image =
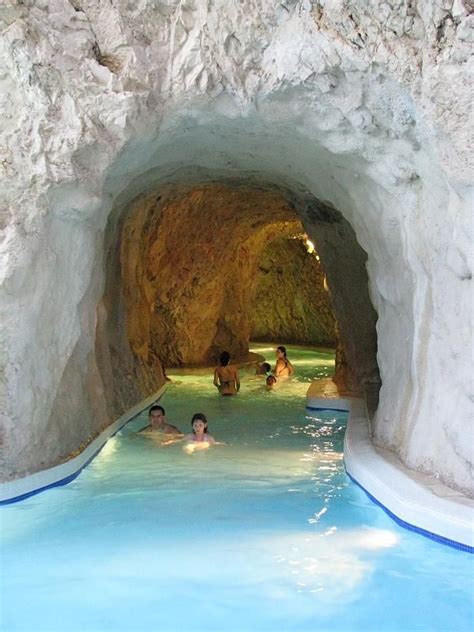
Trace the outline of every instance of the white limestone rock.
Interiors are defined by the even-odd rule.
[[[367,252],[371,295],[378,313],[379,363],[383,384],[373,436],[380,445],[394,449],[409,466],[438,475],[447,483],[472,494],[472,428],[468,422],[473,399],[469,352],[471,343],[472,223],[469,204],[472,145],[469,120],[472,25],[468,2],[380,0],[304,0],[228,2],[224,0],[116,0],[113,4],[87,0],[38,0],[19,3],[7,0],[0,9],[0,108],[0,163],[3,224],[0,311],[3,325],[2,350],[7,478],[38,469],[63,457],[108,420],[103,416],[97,421],[94,399],[103,397],[99,384],[93,397],[85,382],[93,375],[96,309],[103,291],[103,233],[109,212],[151,186],[171,180],[253,175],[306,190],[340,210],[354,228],[360,244]],[[79,420],[53,414],[67,367],[75,366],[67,381],[73,402],[85,401]]]

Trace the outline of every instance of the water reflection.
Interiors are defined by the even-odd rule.
[[[275,552],[275,560],[286,569],[298,590],[313,593],[325,593],[325,600],[335,601],[352,593],[373,570],[375,560],[367,556],[367,551],[376,552],[398,545],[398,536],[389,530],[367,529],[339,530],[334,525],[321,533],[312,534],[302,533],[294,533],[272,539],[270,546]],[[328,510],[325,506],[310,522],[314,524]]]

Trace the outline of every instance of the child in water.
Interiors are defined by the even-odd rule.
[[[257,375],[266,376],[271,370],[271,366],[268,362],[264,362],[262,363],[256,363],[256,370],[255,374]]]
[[[273,375],[269,375],[266,379],[266,389],[269,390],[273,390],[274,386],[276,385],[277,381],[276,377]]]
[[[192,433],[185,435],[184,440],[186,443],[183,449],[188,453],[192,453],[197,450],[207,449],[211,445],[215,445],[216,443],[215,439],[207,433],[208,425],[207,417],[201,413],[197,413],[192,416],[191,424],[193,429]]]

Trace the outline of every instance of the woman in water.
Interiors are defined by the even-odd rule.
[[[183,449],[190,454],[196,450],[206,449],[211,445],[215,445],[216,443],[215,439],[207,433],[208,425],[207,417],[201,413],[197,413],[192,416],[191,424],[193,429],[192,433],[185,435],[184,440],[186,444]]]
[[[285,346],[278,346],[276,350],[276,363],[274,371],[274,375],[278,378],[287,377],[291,376],[294,372],[294,368],[290,361],[288,360]]]
[[[230,355],[226,350],[220,354],[219,361],[220,365],[214,370],[214,380],[213,382],[221,394],[225,396],[236,395],[240,388],[240,382],[237,367],[229,365]]]

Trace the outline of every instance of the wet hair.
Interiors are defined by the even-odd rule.
[[[266,373],[271,370],[271,365],[269,363],[265,362],[263,363],[262,363],[261,367],[265,369],[265,373]]]
[[[288,360],[287,356],[286,347],[284,346],[278,346],[277,349],[277,351],[283,352],[284,358],[285,367],[288,367]]]
[[[276,383],[277,382],[277,378],[273,375],[269,375],[266,379],[266,384]]]
[[[165,409],[160,405],[153,405],[149,410],[148,416],[150,417],[153,411],[161,411],[164,417],[165,415]]]
[[[219,359],[219,361],[222,366],[227,366],[229,362],[230,358],[230,354],[226,351],[224,351],[220,354]]]
[[[194,422],[200,420],[204,422],[205,424],[204,432],[207,433],[208,421],[206,416],[202,413],[196,413],[192,416],[191,425],[193,427]]]

